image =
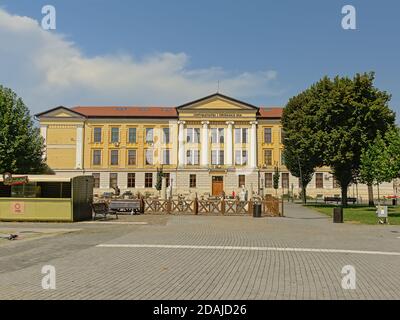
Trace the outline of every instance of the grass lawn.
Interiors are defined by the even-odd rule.
[[[350,205],[346,208],[344,208],[344,221],[349,223],[370,224],[378,224],[378,219],[376,215],[376,208],[360,205]],[[400,206],[388,206],[389,224],[392,225],[400,225]],[[333,209],[336,205],[314,204],[305,206],[309,208],[317,211],[332,217],[333,213]]]

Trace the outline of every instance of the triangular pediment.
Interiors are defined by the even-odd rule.
[[[209,110],[252,110],[257,111],[258,107],[252,105],[224,95],[218,93],[195,101],[193,101],[185,104],[177,108],[179,112],[180,111],[191,110],[197,110],[195,111],[202,110],[206,111]]]
[[[68,119],[72,118],[77,119],[81,119],[85,118],[85,116],[77,112],[62,106],[60,106],[36,115],[36,117],[41,118],[53,118]]]

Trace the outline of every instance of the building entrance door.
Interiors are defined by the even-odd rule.
[[[223,184],[223,176],[213,176],[212,179],[212,195],[215,196],[221,196],[223,192],[224,189]]]

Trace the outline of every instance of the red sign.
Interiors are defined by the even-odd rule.
[[[12,202],[11,204],[11,208],[10,208],[12,213],[15,214],[24,214],[25,210],[25,203],[23,202]]]
[[[3,181],[4,185],[12,186],[19,185],[27,184],[29,182],[28,180],[28,176],[25,176],[13,177],[11,173],[4,173],[3,176]]]

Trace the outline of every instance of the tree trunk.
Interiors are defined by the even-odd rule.
[[[378,194],[378,202],[380,205],[380,185],[378,182],[377,186]]]
[[[372,184],[368,184],[368,191],[369,205],[370,207],[374,207],[375,206],[374,203],[373,190],[373,186]]]
[[[303,204],[306,204],[307,202],[306,191],[306,187],[302,187],[302,192],[301,190],[302,194],[302,198]]]
[[[348,188],[348,184],[344,186],[342,184],[341,191],[341,201],[342,207],[347,207],[347,196]]]

